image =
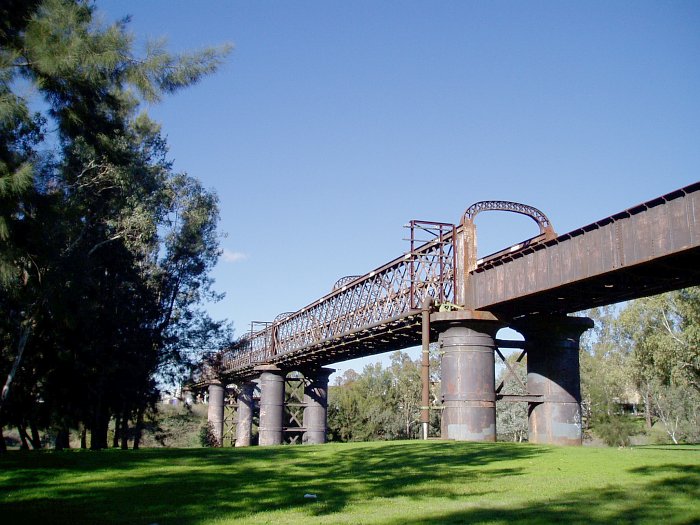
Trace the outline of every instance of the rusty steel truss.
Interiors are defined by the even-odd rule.
[[[293,363],[298,366],[313,362],[316,367],[345,359],[420,344],[421,305],[428,296],[437,305],[451,305],[457,300],[456,291],[458,287],[458,233],[466,229],[464,224],[457,226],[447,223],[413,220],[406,227],[410,230],[409,249],[404,255],[364,275],[345,276],[337,281],[329,294],[296,312],[286,312],[277,316],[272,323],[253,323],[249,333],[223,355],[221,372],[228,377],[252,377],[254,366],[264,363]],[[522,204],[499,201],[486,201],[478,203],[467,210],[464,220],[468,228],[477,212],[489,210],[513,211],[531,216],[540,226],[541,234],[552,231],[550,222],[539,210]]]
[[[564,313],[700,283],[700,236],[697,225],[700,206],[700,183],[696,183],[565,235],[557,236],[550,221],[540,210],[523,204],[505,201],[481,201],[467,208],[459,225],[427,221],[410,221],[410,249],[402,256],[366,274],[343,277],[336,282],[330,293],[298,311],[281,313],[271,323],[252,323],[251,331],[220,357],[219,375],[232,380],[254,377],[256,365],[270,364],[299,369],[320,367],[347,359],[421,345],[421,305],[427,297],[437,306],[485,310],[502,320],[537,312]],[[526,215],[537,223],[540,232],[533,237],[489,256],[477,260],[475,216],[483,211],[504,211]],[[623,286],[632,277],[634,286]]]
[[[362,339],[360,332],[374,332],[376,327],[391,330],[392,325],[401,330],[414,325],[412,317],[420,315],[420,303],[428,296],[441,303],[454,301],[455,275],[454,225],[422,221],[411,221],[410,250],[403,256],[365,275],[344,277],[338,280],[329,294],[299,311],[281,314],[271,323],[262,324],[262,328],[250,332],[232,349],[223,355],[222,372],[237,375],[248,373],[257,363],[282,362],[285,356],[297,355],[301,351],[342,343],[343,337],[352,340]],[[352,355],[352,345],[348,344],[348,352],[337,349],[340,354]]]

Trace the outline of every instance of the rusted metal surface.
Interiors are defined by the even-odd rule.
[[[579,362],[579,344],[581,333],[593,327],[593,320],[584,317],[546,316],[537,316],[522,320],[513,326],[524,335],[528,343],[527,368],[527,390],[530,395],[542,396],[540,399],[531,400],[528,421],[528,440],[533,443],[568,445],[581,445],[582,441],[580,377]]]
[[[305,400],[305,388],[307,380],[298,370],[287,374],[285,378],[285,384],[283,428],[283,441],[287,444],[296,444],[301,443],[303,434],[306,432],[303,419],[306,405]]]
[[[556,237],[548,218],[536,208],[506,201],[486,201],[469,207],[460,226],[424,221],[412,221],[411,247],[406,254],[364,275],[341,278],[329,294],[298,311],[281,314],[271,323],[257,324],[241,342],[223,355],[219,374],[232,380],[253,377],[255,365],[272,362],[282,367],[325,366],[342,360],[414,346],[421,343],[421,303],[427,297],[479,311],[486,317],[506,320],[536,313],[566,313],[700,283],[700,234],[697,229],[700,212],[700,182],[564,235]],[[539,226],[539,235],[485,258],[476,259],[476,232],[473,221],[476,214],[487,210],[509,211],[529,215]],[[422,245],[416,233],[428,231],[428,240]],[[431,329],[431,342],[437,333]]]
[[[430,416],[430,319],[430,315],[432,304],[432,298],[426,298],[423,302],[421,314],[422,316],[421,323],[421,344],[422,348],[421,353],[421,406],[420,417],[423,437],[424,441],[428,439]]]
[[[485,261],[478,258],[477,249],[477,231],[474,219],[479,213],[487,211],[502,211],[520,214],[530,217],[538,226],[540,231],[538,235],[487,257],[487,260],[496,260],[504,255],[519,251],[525,248],[538,245],[545,241],[556,238],[556,234],[550,221],[544,213],[534,207],[519,203],[507,201],[482,201],[474,204],[465,211],[459,233],[455,238],[456,246],[455,251],[458,255],[460,261],[457,282],[458,289],[456,296],[458,303],[472,308],[469,299],[473,294],[474,282],[470,275]]]
[[[289,314],[249,334],[237,347],[225,353],[222,360],[222,373],[231,377],[253,376],[253,368],[259,363],[273,363],[281,365],[292,362],[300,366],[312,361],[319,366],[358,356],[411,346],[416,339],[420,341],[420,305],[425,297],[433,297],[452,302],[454,295],[454,259],[451,240],[453,234],[449,231],[438,235],[434,240],[413,248],[409,253],[363,276],[343,278],[331,293],[299,311]]]
[[[334,291],[340,289],[356,280],[362,276],[358,275],[350,275],[352,276],[347,276],[343,277],[337,281],[334,285],[332,289]]]
[[[684,188],[553,239],[499,257],[481,264],[469,276],[470,283],[467,304],[471,308],[488,310],[504,317],[515,317],[538,312],[569,313],[596,306],[700,284],[700,182]]]
[[[236,394],[235,390],[231,390],[227,387],[225,390],[224,401],[224,409],[223,432],[221,447],[234,446],[237,438],[237,420],[238,410],[237,403],[235,400]]]
[[[464,223],[473,222],[475,217],[480,213],[486,211],[503,211],[521,214],[532,218],[537,224],[540,230],[540,234],[545,235],[552,238],[556,236],[550,220],[543,212],[531,206],[515,202],[507,201],[480,201],[469,207],[465,212],[463,220]]]
[[[492,321],[459,321],[441,323],[443,330],[439,339],[442,356],[441,369],[441,390],[443,406],[441,428],[442,437],[462,441],[496,441],[496,400],[494,386],[494,335],[502,325]]]
[[[303,413],[303,427],[305,427],[305,432],[303,436],[303,443],[308,444],[321,444],[326,442],[327,438],[327,414],[328,392],[328,384],[329,376],[336,370],[328,368],[321,369],[306,373],[306,382],[304,392],[304,399],[305,407]]]
[[[460,225],[411,220],[410,249],[406,254],[365,275],[344,277],[336,282],[331,293],[299,311],[279,314],[272,323],[252,323],[250,334],[216,359],[203,372],[199,385],[210,384],[209,418],[218,441],[222,440],[223,388],[219,378],[241,382],[260,375],[260,445],[281,444],[284,434],[285,370],[312,370],[342,360],[385,352],[435,341],[439,332],[442,346],[443,437],[464,440],[495,441],[495,398],[530,402],[530,441],[542,443],[581,444],[578,343],[581,333],[590,326],[590,320],[560,317],[565,313],[693,285],[700,284],[700,182],[568,233],[557,237],[548,218],[536,208],[506,201],[485,201],[468,208]],[[539,226],[539,235],[484,258],[477,259],[475,216],[481,211],[510,211],[530,216]],[[494,335],[497,328],[508,324],[524,333],[527,342],[512,343],[512,347],[528,348],[527,393],[519,396],[503,395],[494,386]],[[286,431],[313,443],[325,440],[327,380],[309,377],[303,401],[286,403],[304,411]],[[452,311],[426,311],[420,306],[433,301]]]
[[[413,310],[421,308],[424,300],[428,298],[437,303],[444,303],[453,299],[456,282],[455,278],[456,258],[453,241],[455,235],[456,227],[452,224],[437,222],[411,220],[408,226],[410,230],[410,288],[410,308]],[[423,246],[431,246],[428,251]]]

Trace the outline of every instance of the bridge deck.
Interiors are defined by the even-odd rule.
[[[538,245],[531,246],[480,265],[470,276],[467,300],[474,309],[486,309],[507,318],[537,312],[568,313],[690,286],[700,283],[700,183],[696,183]]]
[[[441,302],[452,302],[454,298],[454,273],[455,264],[453,243],[454,231],[452,227],[448,231],[439,233],[434,240],[415,247],[408,253],[364,275],[341,280],[331,293],[298,311],[280,316],[268,326],[243,338],[240,345],[225,353],[223,360],[223,373],[235,377],[245,377],[253,374],[253,368],[260,363],[300,366],[309,365],[321,366],[335,362],[412,346],[420,343],[420,307],[425,297],[430,296]]]
[[[467,276],[466,307],[476,310],[487,310],[504,319],[535,313],[565,313],[693,285],[700,284],[700,182],[550,240],[523,244],[485,259]],[[428,295],[440,302],[454,302],[456,277],[463,267],[456,259],[455,241],[462,232],[462,227],[439,233],[435,240],[411,249],[409,253],[365,275],[343,279],[331,293],[299,311],[283,315],[263,329],[246,336],[223,356],[223,374],[231,379],[251,377],[256,364],[269,363],[292,367],[322,366],[347,359],[420,345],[420,304]]]

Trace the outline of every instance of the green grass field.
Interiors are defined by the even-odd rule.
[[[700,523],[700,446],[652,446],[623,449],[593,448],[558,448],[519,444],[486,444],[414,441],[237,449],[157,449],[130,451],[11,452],[0,456],[0,522],[5,524],[104,523],[144,524],[323,523],[409,524],[430,523],[672,523],[681,524]]]

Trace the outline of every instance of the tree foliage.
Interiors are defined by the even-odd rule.
[[[217,345],[228,335],[224,324],[210,320],[200,309],[204,301],[216,299],[209,274],[219,255],[217,232],[218,206],[216,196],[186,174],[174,172],[160,128],[141,108],[141,101],[153,101],[196,82],[217,68],[228,49],[210,49],[187,55],[169,55],[162,42],[148,45],[145,56],[134,55],[133,37],[127,30],[127,19],[105,27],[96,21],[94,5],[80,0],[5,2],[0,10],[0,289],[0,368],[7,376],[0,406],[0,425],[14,423],[22,429],[51,428],[57,436],[57,446],[65,446],[68,428],[89,427],[93,449],[107,447],[107,426],[112,415],[123,423],[136,422],[135,447],[144,414],[157,398],[156,376],[182,377],[201,349]],[[37,93],[38,99],[27,98],[24,93]]]
[[[498,439],[504,441],[522,442],[528,439],[528,424],[527,403],[496,400],[496,426]],[[526,360],[518,361],[519,353],[514,353],[506,357],[508,363],[513,372],[512,374],[507,366],[503,368],[496,379],[497,387],[503,381],[503,387],[499,393],[514,395],[523,395],[527,393],[525,388],[527,377]]]
[[[365,366],[361,374],[349,369],[329,390],[328,425],[330,438],[335,441],[358,441],[408,439],[418,438],[420,431],[421,381],[421,360],[411,360],[407,353],[395,352],[390,355],[390,365],[386,368],[380,363]],[[436,410],[431,410],[431,432],[435,435],[439,430],[439,415]],[[431,376],[439,376],[437,356],[433,355],[431,361]]]
[[[671,442],[700,441],[700,322],[700,289],[696,287],[633,301],[616,308],[597,309],[588,313],[596,320],[596,331],[582,347],[581,361],[584,402],[590,421],[611,444],[625,444],[633,429],[622,412],[623,404],[638,405],[645,415],[648,429],[655,425],[661,426]]]

